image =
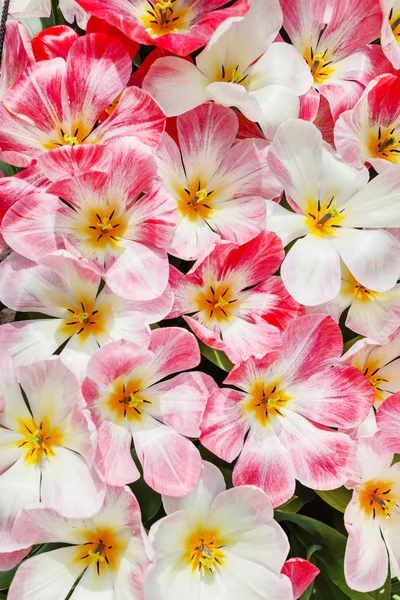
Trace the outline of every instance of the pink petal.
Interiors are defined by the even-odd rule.
[[[328,490],[337,488],[344,484],[351,474],[355,456],[355,450],[353,442],[347,435],[321,427],[318,427],[303,417],[289,410],[282,409],[285,418],[279,418],[282,427],[279,438],[284,447],[289,451],[296,477],[302,484],[314,489]]]
[[[243,447],[245,435],[249,428],[249,424],[242,410],[243,393],[229,388],[217,388],[210,394],[202,422],[200,440],[203,445],[219,457],[228,462],[232,462],[239,454]]]
[[[338,366],[316,373],[307,380],[289,387],[288,394],[294,399],[290,406],[299,413],[311,420],[327,426],[348,428],[357,426],[366,419],[374,401],[374,391],[372,386],[366,378],[354,367],[345,367]]]
[[[104,479],[108,485],[119,486],[123,486],[133,482],[140,478],[140,474],[132,458],[130,449],[132,437],[130,432],[110,421],[105,420],[101,424],[98,430],[99,439],[98,444],[100,467],[104,472]]]
[[[112,103],[128,82],[131,72],[131,60],[123,44],[114,37],[99,33],[95,33],[78,38],[71,48],[66,59],[67,68],[65,85],[71,110],[70,119],[72,123],[79,123],[83,119],[85,123],[94,124],[101,113]]]
[[[295,489],[295,474],[291,457],[288,451],[283,445],[271,427],[261,433],[251,430],[248,436],[233,472],[233,485],[255,485],[264,490],[270,499],[273,507],[279,506],[287,501],[293,496]]]
[[[11,87],[26,68],[34,64],[35,60],[33,55],[31,41],[29,32],[23,24],[17,21],[9,21],[6,24],[6,29],[4,41],[4,47],[2,65],[2,70],[0,78],[0,98],[7,89]]]
[[[112,139],[116,139],[122,136],[128,136],[135,137],[151,148],[157,148],[160,142],[165,126],[165,117],[159,106],[147,92],[135,87],[124,89],[116,109],[109,118],[108,118],[93,131],[87,139],[87,143],[106,143]]]
[[[70,177],[76,177],[84,174],[93,169],[103,172],[107,172],[110,166],[111,154],[109,150],[104,146],[91,144],[80,144],[82,145],[66,146],[57,148],[42,154],[38,158],[38,165],[50,180],[53,181]]]
[[[146,390],[146,398],[152,402],[147,408],[147,413],[184,435],[191,437],[198,437],[200,433],[199,427],[207,400],[211,391],[216,387],[212,378],[204,373],[196,372],[190,372],[180,374],[166,381],[154,385]]]
[[[291,558],[285,562],[281,572],[291,580],[294,596],[294,600],[297,600],[305,591],[318,575],[320,573],[320,569],[305,559],[299,558]]]
[[[196,447],[188,440],[169,427],[165,426],[149,416],[145,416],[132,431],[136,451],[143,468],[143,476],[147,484],[158,492],[172,496],[180,496],[186,494],[194,488],[200,475],[201,467],[201,456]]]
[[[399,434],[400,416],[400,393],[395,393],[384,401],[379,408],[376,414],[377,423],[379,430],[376,436],[376,438],[385,450],[396,453],[400,453],[400,438]]]

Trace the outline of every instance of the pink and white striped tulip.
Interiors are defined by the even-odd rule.
[[[328,100],[334,122],[342,111],[352,108],[359,98],[368,82],[378,75],[387,71],[390,64],[385,58],[379,46],[369,44],[379,37],[381,22],[381,9],[377,0],[361,0],[357,3],[346,0],[292,0],[281,2],[284,17],[282,25],[295,46],[308,64],[313,80],[313,87],[309,95],[316,114],[322,96]]]
[[[105,488],[93,467],[97,441],[96,430],[85,407],[77,379],[58,357],[21,368],[16,373],[8,355],[2,355],[1,362],[0,392],[4,403],[4,410],[0,420],[0,444],[1,448],[0,481],[0,536],[2,553],[21,549],[12,532],[13,524],[20,510],[40,502],[46,507],[51,508],[68,517],[90,517],[100,509],[104,499]]]
[[[4,96],[0,105],[0,143],[2,159],[20,167],[27,167],[34,158],[48,177],[53,180],[84,173],[90,170],[107,171],[111,154],[106,147],[110,140],[127,136],[137,138],[154,149],[158,146],[165,124],[165,118],[159,107],[147,93],[137,88],[124,89],[131,74],[131,59],[124,46],[115,38],[100,32],[79,37],[72,45],[66,59],[56,58],[40,62],[26,69]],[[117,108],[105,122],[95,127],[98,118],[122,92]]]
[[[108,0],[105,4],[104,0],[75,0],[89,13],[105,20],[118,29],[126,36],[143,44],[151,45],[180,56],[186,56],[206,44],[217,27],[230,17],[236,17],[244,15],[249,7],[249,0],[237,0],[229,6],[224,8],[225,0],[171,0]]]
[[[156,165],[150,149],[133,138],[123,138],[109,145],[112,155],[110,167],[106,173],[91,172],[81,176],[55,183],[49,190],[51,194],[34,194],[24,197],[9,210],[2,226],[7,243],[20,254],[37,262],[43,257],[59,249],[67,249],[79,258],[86,258],[87,262],[99,276],[103,276],[110,289],[120,296],[138,301],[151,300],[161,295],[167,287],[169,270],[166,248],[170,242],[176,219],[176,204],[171,196],[157,186]]]
[[[287,537],[279,525],[274,521],[271,503],[263,491],[251,485],[227,490],[221,472],[211,463],[203,462],[202,475],[195,489],[183,498],[162,497],[167,516],[153,525],[148,534],[155,553],[155,560],[148,572],[145,585],[146,600],[175,600],[178,596],[182,598],[217,598],[223,600],[231,598],[242,598],[254,600],[268,596],[268,600],[294,600],[290,579],[280,573],[289,549]]]
[[[284,563],[281,573],[287,576],[291,580],[293,591],[294,600],[298,600],[303,594],[314,580],[320,572],[320,569],[310,562],[304,559],[296,557],[288,560]]]
[[[203,419],[201,443],[214,453],[230,463],[239,455],[233,471],[233,485],[253,484],[265,490],[275,507],[289,500],[294,492],[296,479],[310,488],[325,490],[334,489],[344,483],[350,474],[354,459],[354,444],[347,435],[333,430],[332,427],[355,427],[365,419],[373,403],[374,393],[371,384],[353,367],[337,365],[343,346],[341,331],[331,318],[320,315],[307,315],[292,321],[282,336],[282,351],[268,354],[261,359],[250,358],[233,369],[224,382],[240,389],[224,388],[216,390],[210,396]]]
[[[144,600],[143,583],[149,560],[148,542],[142,525],[139,504],[129,488],[113,488],[109,487],[101,510],[90,519],[63,518],[56,511],[38,507],[22,511],[14,527],[14,534],[21,542],[27,544],[50,543],[55,542],[68,545],[63,547],[31,557],[20,565],[10,587],[8,595],[10,600],[53,600],[67,597],[73,589],[72,600],[95,598],[106,600]]]
[[[290,294],[299,302],[308,306],[315,306],[334,299],[339,294],[341,282],[340,259],[344,262],[361,285],[379,292],[388,292],[396,283],[400,273],[400,243],[391,233],[381,230],[386,227],[396,227],[400,225],[400,169],[389,173],[383,173],[368,183],[368,172],[366,168],[356,169],[343,162],[332,153],[323,143],[321,134],[313,124],[302,120],[289,120],[280,127],[268,152],[268,160],[271,170],[281,182],[294,212],[287,210],[278,204],[267,200],[267,216],[266,227],[279,235],[284,245],[297,240],[290,249],[282,265],[281,274],[284,283]]]
[[[147,346],[150,335],[149,325],[167,316],[172,304],[172,293],[168,291],[158,298],[144,302],[129,300],[116,295],[106,286],[99,292],[102,277],[63,250],[43,258],[43,264],[38,265],[14,253],[0,265],[0,298],[3,303],[17,311],[41,313],[45,318],[14,322],[0,326],[0,340],[2,347],[12,355],[18,365],[29,364],[49,357],[58,349],[63,360],[79,378],[84,378],[89,358],[98,348],[109,341],[124,338],[138,344]]]
[[[156,491],[174,496],[184,495],[194,488],[200,475],[201,459],[199,451],[185,436],[198,438],[200,423],[209,393],[215,384],[209,376],[199,372],[180,372],[197,366],[201,360],[197,342],[192,334],[183,329],[172,327],[156,329],[151,332],[150,344],[146,350],[123,340],[108,344],[96,352],[89,362],[87,376],[83,384],[83,392],[98,428],[99,441],[98,452],[99,469],[108,484],[120,486],[138,479],[140,475],[132,459],[130,450],[132,438],[137,456],[142,466],[144,479]],[[167,377],[178,372],[176,376],[163,381]]]
[[[144,80],[143,86],[159,103],[167,116],[180,115],[210,100],[227,107],[237,107],[249,120],[259,122],[267,138],[272,139],[277,127],[288,118],[298,117],[300,105],[299,97],[310,89],[312,79],[308,66],[293,45],[282,42],[274,42],[282,25],[282,12],[278,0],[251,0],[250,9],[245,16],[228,19],[218,27],[205,48],[195,59],[196,64],[176,57],[162,57],[155,61]]]
[[[365,164],[371,164],[378,173],[400,162],[400,110],[398,100],[400,92],[400,76],[387,74],[377,78],[370,83],[358,102],[352,110],[343,112],[335,126],[335,142],[337,150],[346,162],[358,168]]]
[[[186,260],[197,259],[201,253],[210,249],[215,242],[223,239],[242,244],[261,232],[265,219],[265,199],[273,199],[281,194],[282,187],[269,171],[266,159],[269,143],[265,140],[247,140],[234,144],[238,129],[238,119],[231,109],[221,107],[214,103],[207,103],[177,118],[179,146],[165,133],[156,155],[163,187],[177,200],[178,220],[170,248],[171,253]]]
[[[282,246],[277,236],[271,232],[264,231],[255,238],[240,246],[236,244],[219,242],[204,260],[200,258],[186,276],[171,266],[170,282],[174,295],[174,304],[171,312],[168,316],[172,318],[182,315],[192,330],[204,343],[213,348],[224,351],[234,364],[251,356],[262,357],[266,352],[279,349],[281,345],[281,331],[285,329],[289,323],[303,312],[303,309],[286,291],[280,278],[272,275],[279,267],[284,255]]]
[[[388,551],[394,576],[400,576],[400,551],[398,534],[400,522],[400,463],[391,466],[393,454],[384,449],[378,437],[359,439],[357,446],[357,463],[349,486],[354,488],[352,499],[346,509],[344,517],[345,525],[349,535],[345,555],[345,577],[349,587],[360,592],[368,592],[384,586],[388,573]]]

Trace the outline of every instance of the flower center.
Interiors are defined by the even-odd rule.
[[[232,308],[238,308],[238,299],[233,297],[233,292],[229,286],[229,285],[223,283],[207,287],[205,291],[200,292],[196,299],[197,305],[199,311],[205,311],[208,318],[220,321],[227,321],[231,319],[232,315]]]
[[[105,332],[105,322],[104,315],[97,310],[95,307],[96,300],[92,301],[86,298],[74,307],[69,307],[65,310],[70,314],[64,320],[62,327],[63,332],[69,336],[76,334],[83,342],[91,333],[95,336]]]
[[[86,531],[82,532],[84,536],[88,541],[79,546],[77,559],[80,563],[82,560],[85,567],[92,567],[96,569],[98,576],[104,568],[108,568],[115,571],[118,567],[122,555],[129,541],[129,536],[123,537],[110,529],[103,528],[96,531]]]
[[[393,482],[386,482],[373,480],[364,484],[362,488],[360,489],[359,500],[361,507],[368,516],[374,519],[378,517],[383,518],[389,518],[394,507],[398,506],[397,502],[400,498],[396,498],[393,492],[392,493]]]
[[[91,131],[85,125],[81,124],[77,127],[75,126],[71,127],[71,132],[65,132],[61,127],[56,131],[54,139],[44,144],[44,148],[50,150],[58,147],[67,146],[72,146],[77,145],[83,143],[88,136]]]
[[[256,381],[252,386],[248,392],[250,397],[245,406],[245,412],[254,415],[256,419],[261,425],[265,426],[270,423],[270,417],[285,416],[281,413],[281,409],[286,405],[290,398],[283,390],[278,389],[278,383],[271,383],[267,384],[263,381]]]
[[[18,448],[24,448],[25,452],[25,461],[29,464],[40,464],[43,456],[49,457],[54,455],[52,448],[53,445],[61,445],[62,441],[62,435],[60,431],[57,427],[51,428],[49,423],[45,420],[41,421],[38,427],[32,418],[28,421],[22,422],[20,426],[20,430],[24,439],[18,441]]]
[[[224,564],[224,554],[222,549],[225,545],[224,540],[221,539],[218,531],[214,530],[201,530],[194,533],[187,538],[185,545],[187,549],[185,555],[187,560],[193,571],[198,571],[214,573],[216,569]]]
[[[175,33],[190,27],[191,20],[190,15],[190,10],[188,7],[182,8],[178,8],[176,4],[176,0],[159,0],[158,2],[147,0],[142,5],[142,11],[137,15],[150,36],[154,38],[168,34]]]
[[[239,65],[229,68],[222,64],[221,67],[221,74],[216,77],[217,81],[227,82],[231,83],[238,84],[245,86],[245,82],[249,74],[243,75],[239,70]]]
[[[310,67],[311,73],[313,75],[315,84],[323,84],[332,74],[336,70],[331,66],[330,66],[333,62],[333,60],[327,61],[326,57],[328,49],[322,52],[315,54],[312,47],[306,50],[304,57],[306,61]]]
[[[110,411],[117,415],[117,421],[126,418],[130,421],[135,420],[140,421],[144,412],[145,406],[151,404],[151,402],[143,397],[141,392],[144,386],[142,382],[138,380],[131,380],[126,383],[116,380],[114,383],[114,391],[108,395],[106,403]]]
[[[306,223],[311,233],[318,237],[324,237],[328,235],[335,235],[335,229],[341,227],[341,224],[344,219],[343,213],[345,209],[338,210],[335,203],[333,202],[334,198],[333,196],[328,203],[322,204],[319,199],[317,202],[308,201],[306,211]]]
[[[116,215],[116,210],[114,209],[107,215],[101,213],[101,209],[97,207],[88,217],[88,221],[90,224],[86,226],[89,230],[89,244],[97,249],[109,246],[117,248],[122,237],[126,229],[127,225],[122,215],[121,217]]]
[[[177,202],[179,211],[183,216],[187,216],[190,220],[195,221],[199,216],[204,219],[206,219],[213,213],[213,196],[214,190],[207,191],[206,186],[199,180],[198,180],[182,190],[178,190],[178,198]]]
[[[400,45],[400,13],[397,13],[393,15],[393,8],[389,11],[389,16],[388,16],[393,34],[398,44]]]
[[[372,157],[381,158],[388,160],[394,163],[398,163],[400,159],[400,137],[395,135],[396,127],[391,127],[384,129],[378,126],[378,131],[375,130],[370,133],[369,140],[369,150]]]
[[[354,285],[354,289],[355,299],[360,300],[358,301],[366,302],[373,301],[377,293],[369,289],[357,282]]]
[[[359,369],[372,385],[374,387],[375,395],[375,402],[382,402],[390,392],[384,389],[385,384],[389,384],[389,380],[385,378],[379,376],[380,367],[376,368],[369,366],[364,365],[364,370]]]

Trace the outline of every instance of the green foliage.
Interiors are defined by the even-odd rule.
[[[228,373],[232,369],[233,365],[226,355],[221,351],[216,350],[211,348],[207,346],[200,340],[198,340],[199,345],[201,354],[209,360],[214,364]]]
[[[316,494],[321,498],[329,505],[334,508],[338,511],[344,513],[347,505],[350,501],[352,494],[352,492],[343,487],[330,491],[325,491],[315,490]]]

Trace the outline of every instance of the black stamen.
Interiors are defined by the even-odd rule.
[[[96,212],[96,216],[100,223],[102,222],[102,220],[99,214],[97,213]]]
[[[111,213],[109,217],[108,216],[109,220],[111,220],[114,215],[115,211],[115,208]]]
[[[89,226],[87,227],[94,230],[98,229],[94,226]]]
[[[101,238],[102,238],[103,234],[100,234],[97,239],[96,241],[98,242]]]
[[[327,209],[329,209],[334,199],[334,195],[330,200],[327,206]]]
[[[311,218],[315,220],[316,218],[313,214],[309,213],[308,214]]]
[[[25,423],[24,425],[25,427],[30,434],[32,434],[32,432]]]
[[[77,332],[77,336],[78,335],[84,331],[84,327],[83,327]]]
[[[225,70],[224,65],[221,65],[222,77],[224,80],[225,78]]]
[[[210,286],[210,289],[213,296],[215,295],[215,292],[212,286]]]
[[[317,203],[318,211],[319,213],[321,209],[321,207],[320,201],[318,198],[318,205]]]
[[[368,372],[368,366],[363,373],[363,376],[366,376]]]

